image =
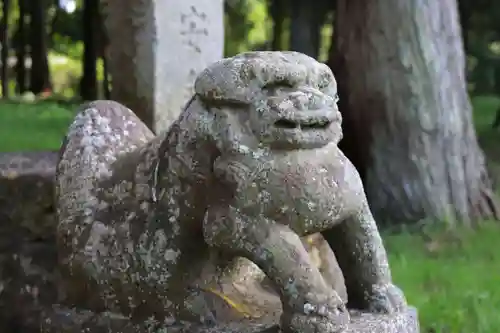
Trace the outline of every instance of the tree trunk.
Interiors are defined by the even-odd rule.
[[[16,65],[15,69],[16,75],[16,87],[17,93],[22,94],[26,91],[26,68],[25,64],[26,58],[26,17],[26,1],[30,0],[18,0],[19,10],[19,15],[18,26],[16,34]]]
[[[452,223],[459,221],[466,223],[478,218],[498,217],[498,211],[485,166],[485,159],[478,145],[472,118],[472,111],[466,88],[465,61],[456,0],[425,1],[373,0],[339,0],[336,15],[335,41],[330,64],[339,82],[340,107],[344,120],[344,138],[341,143],[341,148],[360,171],[371,207],[379,223],[396,223],[418,221],[423,219],[442,220]]]
[[[465,55],[467,55],[469,51],[469,38],[468,38],[470,27],[470,21],[472,14],[472,10],[469,5],[468,7],[468,1],[470,0],[457,0],[458,4],[459,16],[462,29],[463,46],[464,46]]]
[[[283,48],[283,35],[284,23],[286,15],[286,9],[285,4],[283,0],[269,0],[269,10],[273,23],[273,32],[272,36],[271,49],[274,51],[281,51]]]
[[[104,99],[110,99],[111,92],[110,89],[110,80],[108,66],[108,60],[107,53],[109,42],[108,34],[105,28],[101,5],[98,0],[97,17],[97,33],[96,37],[97,49],[97,56],[102,59],[103,68],[103,72],[102,91]]]
[[[316,59],[318,58],[319,50],[320,31],[319,26],[319,22],[317,22],[317,9],[319,8],[318,3],[320,0],[313,2],[306,0],[293,0],[291,4],[290,33],[290,50],[300,52],[310,56]]]
[[[102,84],[104,99],[110,99],[111,97],[111,90],[110,83],[108,66],[108,62],[106,54],[105,53],[102,57],[103,67],[103,80]]]
[[[45,20],[46,20],[44,6],[44,0],[27,0],[30,16],[30,53],[32,64],[30,74],[30,89],[34,94],[38,94],[48,89],[51,89],[50,76],[48,62],[47,37]]]
[[[54,9],[54,13],[52,19],[50,23],[50,27],[48,40],[50,41],[50,42],[51,47],[54,43],[54,37],[58,23],[62,14],[64,14],[64,10],[60,5],[60,0],[53,0],[53,4],[52,6]]]
[[[97,87],[97,46],[96,31],[99,27],[99,0],[84,0],[83,5],[83,40],[84,44],[83,65],[83,76],[81,82],[81,97],[85,100],[94,100],[98,98]]]
[[[8,72],[8,65],[9,47],[8,28],[9,14],[9,10],[10,0],[2,0],[2,10],[1,33],[1,60],[2,64],[1,71],[1,78],[2,98],[9,98],[9,89],[8,85],[9,81]]]

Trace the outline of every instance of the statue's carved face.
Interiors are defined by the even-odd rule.
[[[337,108],[335,96],[329,96],[316,87],[309,85],[302,85],[287,81],[267,83],[262,89],[262,98],[254,104],[250,114],[250,121],[252,130],[261,143],[276,149],[311,148],[317,148],[338,140],[341,118]]]
[[[243,146],[252,149],[267,147],[276,150],[319,148],[330,143],[336,143],[342,138],[341,117],[337,107],[337,89],[335,80],[329,67],[305,55],[294,52],[251,52],[220,61],[206,69],[198,78],[195,84],[196,93],[215,113],[215,131],[221,140],[227,141],[221,145],[235,147],[241,150]]]

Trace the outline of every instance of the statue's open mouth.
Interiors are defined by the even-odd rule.
[[[273,120],[272,126],[274,130],[272,136],[270,145],[275,149],[279,150],[302,149],[308,149],[321,147],[328,144],[334,140],[337,134],[336,133],[340,130],[337,125],[340,125],[341,117],[339,111],[328,109],[297,111],[281,115]]]
[[[274,124],[275,127],[281,129],[298,129],[303,131],[312,130],[326,130],[330,126],[333,121],[326,117],[308,117],[306,118],[298,119],[282,118],[276,121]]]

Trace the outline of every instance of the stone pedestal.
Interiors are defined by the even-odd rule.
[[[394,315],[376,315],[368,313],[351,312],[351,323],[345,333],[419,333],[420,331],[419,327],[417,309],[409,307],[406,312],[404,312]]]
[[[147,324],[133,325],[126,318],[114,316],[110,314],[94,315],[90,312],[67,310],[55,308],[53,312],[43,315],[42,333],[78,333],[82,332],[131,333],[144,333],[148,332],[161,333],[165,332],[174,333],[280,333],[280,329],[276,323],[276,318],[261,318],[257,320],[245,320],[207,327],[188,323],[165,327],[158,323],[153,321]],[[420,333],[417,312],[415,308],[408,308],[406,312],[393,315],[378,315],[352,312],[351,323],[343,333]]]
[[[177,118],[185,104],[193,94],[193,83],[198,73],[212,63],[222,58],[224,41],[223,24],[223,0],[164,0],[160,1],[146,0],[103,0],[105,24],[110,40],[108,52],[110,73],[112,80],[112,89],[111,98],[133,109],[142,121],[156,133],[163,131]]]
[[[22,152],[0,153],[0,284],[1,288],[0,297],[0,332],[15,332],[32,333],[39,332],[39,325],[38,306],[57,303],[58,299],[57,253],[55,235],[56,227],[54,201],[54,177],[58,156],[58,152],[46,151],[44,152]]]

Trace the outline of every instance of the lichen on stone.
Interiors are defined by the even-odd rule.
[[[392,283],[384,248],[367,204],[360,178],[354,167],[337,147],[342,135],[340,114],[336,104],[337,94],[336,82],[329,68],[309,57],[295,52],[250,52],[216,62],[200,74],[195,83],[195,94],[179,117],[166,132],[156,136],[126,107],[113,101],[95,101],[82,106],[69,129],[60,156],[56,180],[59,254],[67,296],[65,303],[97,313],[119,313],[145,329],[147,320],[200,323],[210,328],[214,321],[224,321],[211,308],[201,290],[210,290],[209,284],[220,279],[236,257],[243,257],[257,265],[274,288],[274,294],[282,305],[281,326],[285,332],[321,331],[336,332],[349,325],[349,314],[342,299],[332,287],[332,283],[311,259],[301,237],[321,232],[325,233],[345,278],[349,302],[362,309],[389,314],[404,312],[407,306],[404,297]]]

